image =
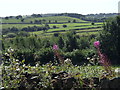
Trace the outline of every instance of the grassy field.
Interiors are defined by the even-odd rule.
[[[42,27],[42,25],[40,24],[3,24],[2,27],[4,29],[15,27],[19,29],[20,29],[30,26],[31,27],[35,26]]]
[[[54,32],[61,33],[65,33],[65,32],[70,30],[74,30],[78,33],[80,34],[80,33],[84,34],[83,33],[87,34],[85,33],[90,33],[94,34],[92,33],[96,34],[99,30],[101,30],[103,23],[101,22],[102,23],[98,22],[95,22],[93,26],[91,23],[92,22],[88,22],[80,19],[64,16],[52,16],[54,17],[50,16],[52,17],[48,17],[34,18],[27,18],[23,21],[26,23],[29,23],[29,24],[23,24],[25,23],[21,24],[3,24],[2,27],[4,29],[15,27],[19,29],[21,29],[27,27],[34,27],[32,26],[42,27],[46,25],[44,24],[30,24],[30,22],[31,21],[35,22],[33,21],[36,20],[43,20],[43,19],[47,21],[45,22],[53,22],[57,21],[56,23],[52,24],[49,23],[48,26],[49,24],[50,29],[47,30],[46,33],[44,31],[44,35],[50,35],[56,33]],[[3,21],[2,19],[3,23],[19,23],[22,21],[19,19],[9,19],[7,20],[3,19]],[[42,35],[43,33],[43,31],[36,31],[34,32],[30,32],[28,33],[33,34]],[[75,22],[77,23],[73,23],[73,20],[77,21]],[[67,25],[66,26],[64,29],[63,25]],[[58,28],[53,28],[53,26],[55,26]],[[67,22],[70,21],[69,23]]]
[[[74,19],[76,22],[88,22],[80,19],[64,16],[52,16],[50,17],[46,17],[32,18],[25,18],[24,21],[26,23],[30,23],[30,21],[33,21],[34,23],[34,20],[46,20],[44,21],[49,22],[49,21],[52,22],[56,22],[54,21],[61,22],[69,22],[67,21],[73,22]],[[17,19],[13,18],[15,19],[9,19],[5,20],[7,19],[2,19],[2,23],[21,23],[21,19]]]

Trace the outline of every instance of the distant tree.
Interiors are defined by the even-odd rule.
[[[16,34],[14,33],[9,33],[5,36],[8,38],[12,38],[16,37]]]
[[[55,25],[53,25],[54,30],[56,28],[58,27]]]
[[[21,19],[21,22],[24,22],[25,19]]]
[[[40,22],[38,20],[34,20],[34,23],[37,24]]]
[[[6,20],[10,19],[8,18],[10,17],[5,17]]]
[[[23,31],[20,32],[19,31],[17,35],[20,36],[27,37],[31,35],[27,32]]]
[[[42,24],[42,22],[43,21],[39,20],[39,23]]]
[[[16,16],[16,19],[22,19],[22,17],[23,16],[20,15]]]
[[[13,18],[13,16],[9,16],[9,18]]]
[[[54,36],[57,37],[59,36],[59,33],[54,33]]]
[[[96,23],[92,22],[91,25],[94,25]]]
[[[73,23],[76,23],[76,20],[74,18]]]
[[[45,24],[46,22],[45,18],[44,20],[43,18],[42,23]]]
[[[55,20],[55,23],[57,23],[57,20]]]
[[[34,21],[30,21],[31,25],[33,22]]]
[[[72,22],[70,21],[69,19],[68,23]]]
[[[49,20],[49,23],[51,23],[51,20]]]
[[[46,30],[50,29],[50,26],[47,24],[45,24],[45,26]]]
[[[64,28],[68,27],[66,26],[68,25],[63,25]]]
[[[18,28],[14,27],[13,27],[9,30],[12,32],[18,32],[19,31]]]
[[[30,16],[35,17],[42,17],[41,14],[33,14]]]

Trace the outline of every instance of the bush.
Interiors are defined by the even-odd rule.
[[[39,51],[34,53],[34,57],[35,61],[39,61],[43,64],[45,64],[49,62],[49,61],[53,61],[54,60],[54,56],[53,52],[51,48],[43,48],[39,50]]]
[[[82,54],[82,50],[79,50],[77,49],[71,52],[68,52],[64,53],[65,58],[70,58],[72,60],[73,64],[81,65],[82,64],[86,62],[85,60],[86,60],[83,53]]]
[[[31,35],[27,32],[23,31],[22,31],[18,33],[18,37],[19,36],[27,37]]]
[[[16,34],[14,33],[8,33],[6,37],[8,38],[12,38],[16,37]]]

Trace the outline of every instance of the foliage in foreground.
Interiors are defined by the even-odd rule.
[[[109,79],[113,78],[100,66],[94,65],[96,66],[91,66],[90,64],[81,66],[73,65],[71,61],[69,60],[65,60],[64,64],[61,65],[56,62],[52,63],[53,62],[46,63],[48,64],[42,64],[41,66],[40,62],[37,62],[35,66],[25,65],[25,60],[20,61],[16,59],[12,56],[13,54],[13,49],[10,49],[8,54],[7,52],[6,54],[11,57],[10,58],[8,62],[5,62],[9,64],[7,65],[3,65],[2,70],[2,88],[10,88],[27,89],[55,89],[59,88],[64,89],[69,87],[70,89],[73,88],[95,88],[99,87],[99,84],[96,84],[93,80],[93,79],[97,79],[98,82],[99,80],[100,79],[105,78],[109,78]],[[114,77],[116,77],[115,75]]]

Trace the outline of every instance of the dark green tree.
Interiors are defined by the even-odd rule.
[[[102,32],[100,35],[101,45],[102,51],[106,54],[107,54],[113,64],[115,63],[120,64],[120,16],[118,16],[114,18],[111,18],[105,22],[103,31]]]
[[[68,25],[63,25],[64,28],[68,27],[66,26]]]
[[[74,18],[73,23],[76,23],[76,20]]]

